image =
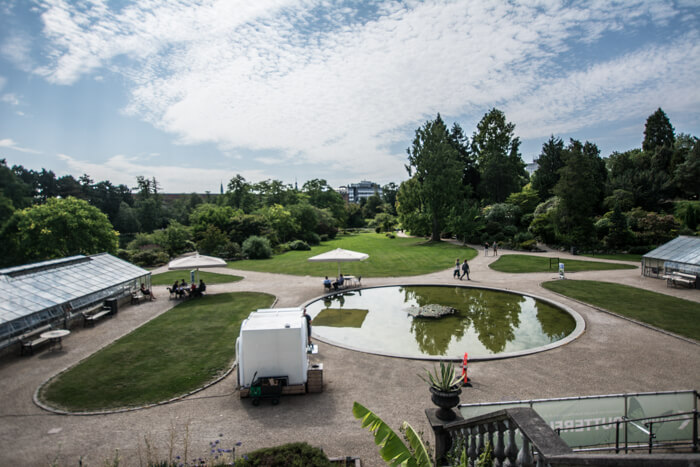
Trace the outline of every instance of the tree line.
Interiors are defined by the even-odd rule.
[[[602,158],[595,143],[551,137],[543,144],[538,160],[539,168],[530,178],[520,153],[520,140],[503,112],[495,108],[486,113],[469,138],[457,122],[449,128],[439,114],[416,130],[412,144],[407,150],[407,180],[398,185],[389,182],[381,191],[357,204],[347,203],[324,179],[308,180],[301,188],[270,179],[252,184],[240,175],[233,176],[222,195],[192,194],[166,200],[156,178],[137,177],[135,186],[115,185],[108,181],[94,182],[89,175],[57,177],[51,170],[34,171],[0,160],[0,266],[10,266],[79,254],[107,251],[141,265],[162,264],[175,255],[194,250],[228,259],[269,257],[272,253],[305,248],[335,237],[340,229],[368,227],[387,233],[399,228],[436,241],[449,236],[471,243],[495,242],[516,249],[536,249],[538,242],[556,246],[595,250],[643,252],[680,234],[697,235],[700,215],[700,145],[697,137],[676,133],[670,121],[660,108],[646,120],[642,147]]]
[[[399,187],[396,205],[400,224],[415,234],[429,236],[433,241],[450,235],[471,243],[495,242],[517,249],[536,249],[537,242],[563,247],[573,246],[585,250],[644,252],[680,234],[697,235],[700,215],[700,146],[698,138],[685,134],[676,135],[673,126],[661,108],[647,118],[642,147],[602,158],[595,143],[570,139],[566,144],[563,139],[552,136],[543,145],[538,158],[539,168],[529,178],[519,150],[520,140],[515,134],[515,125],[507,121],[504,112],[494,108],[483,116],[470,141],[458,123],[449,128],[439,115],[416,130],[412,146],[407,149],[409,179]]]
[[[33,171],[18,165],[8,167],[5,160],[0,160],[0,266],[10,266],[79,254],[89,254],[106,251],[144,266],[166,263],[170,257],[194,250],[228,259],[269,257],[274,252],[303,249],[335,237],[340,228],[376,227],[381,230],[392,230],[395,225],[395,200],[398,187],[393,182],[383,186],[381,197],[377,194],[356,204],[347,204],[341,195],[322,179],[309,180],[300,188],[273,179],[251,184],[238,174],[228,182],[225,193],[218,195],[194,193],[169,199],[164,196],[156,178],[136,177],[136,186],[115,185],[108,181],[94,182],[86,173],[77,179],[70,175],[59,177],[49,170]]]

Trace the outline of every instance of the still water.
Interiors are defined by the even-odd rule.
[[[307,311],[313,319],[313,334],[323,340],[340,346],[358,349],[371,353],[390,354],[409,357],[440,356],[459,358],[467,351],[471,357],[486,356],[537,348],[557,341],[565,337],[575,329],[575,319],[562,309],[528,296],[492,290],[466,287],[420,286],[392,286],[351,291],[317,300],[307,306]],[[415,318],[406,311],[413,306],[419,306],[437,304],[455,308],[457,313],[439,318]]]

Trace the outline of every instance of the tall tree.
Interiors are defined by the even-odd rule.
[[[673,148],[675,138],[674,129],[664,111],[660,107],[658,110],[648,117],[645,125],[644,138],[642,146],[642,150],[653,152],[659,147],[665,146],[669,148]]]
[[[493,107],[482,119],[478,124],[472,138],[471,149],[479,164],[480,179],[478,192],[482,198],[488,202],[503,202],[510,193],[517,192],[527,182],[527,175],[524,169],[525,165],[519,153],[520,139],[514,136],[515,125],[506,121],[505,113]]]
[[[252,192],[252,185],[246,181],[246,179],[239,174],[238,174],[230,180],[228,184],[228,189],[226,195],[228,205],[236,209],[240,209],[246,213],[251,212],[256,208],[256,199]]]
[[[396,208],[396,202],[398,190],[398,186],[394,182],[390,182],[382,187],[382,198],[385,203],[389,206],[389,213],[393,215],[397,215]]]
[[[601,207],[605,180],[607,174],[604,161],[600,157],[600,152],[595,144],[587,142],[583,143],[572,138],[563,153],[564,166],[559,171],[560,177],[554,189],[554,193],[561,199],[558,211],[558,222],[563,242],[571,244],[589,244],[593,236],[594,228],[592,218]]]
[[[541,152],[537,160],[539,167],[532,176],[532,188],[538,192],[541,202],[553,196],[553,190],[559,179],[559,170],[563,167],[564,163],[562,157],[564,146],[562,139],[556,138],[552,135],[548,141],[543,144]]]
[[[415,174],[420,198],[431,224],[431,239],[439,242],[441,233],[448,217],[453,203],[462,196],[462,166],[458,152],[452,142],[446,126],[439,113],[435,120],[426,122],[422,127],[416,130],[415,136],[412,147],[407,149],[409,163],[406,167],[409,175]]]

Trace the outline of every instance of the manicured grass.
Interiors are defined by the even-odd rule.
[[[216,378],[231,366],[235,355],[235,341],[239,334],[241,321],[255,309],[272,306],[274,297],[267,294],[248,292],[210,295],[186,301],[97,352],[42,388],[40,398],[50,405],[78,412],[136,406],[164,401],[189,392]],[[109,326],[108,321],[99,326]]]
[[[685,300],[629,286],[604,282],[580,280],[559,280],[542,283],[542,286],[547,289],[606,310],[700,341],[700,303]]]
[[[186,283],[190,281],[190,272],[185,270],[179,271],[175,271],[170,271],[154,275],[152,275],[151,280],[152,285],[172,285],[175,281],[185,279]],[[197,274],[198,278],[203,280],[207,284],[217,284],[234,282],[242,280],[243,278],[239,276],[208,272],[200,270]]]
[[[558,263],[552,260],[550,268],[550,258],[542,256],[535,256],[512,254],[500,256],[499,259],[490,265],[491,268],[499,272],[514,273],[553,272],[558,272]],[[572,272],[596,270],[629,269],[634,269],[636,266],[618,263],[611,263],[588,261],[565,259],[560,260],[565,264],[565,272]]]
[[[625,254],[619,253],[621,254],[591,254],[581,255],[584,256],[594,258],[598,258],[611,260],[626,261],[641,263],[642,254]]]
[[[356,235],[346,235],[314,247],[309,251],[290,251],[267,260],[248,260],[229,263],[229,268],[300,275],[323,276],[336,277],[338,268],[336,263],[327,263],[307,262],[308,258],[336,248],[341,248],[369,254],[369,258],[361,262],[349,262],[341,263],[342,274],[369,277],[386,277],[419,275],[442,270],[453,267],[456,258],[469,260],[476,256],[477,252],[470,248],[456,245],[446,242],[427,242],[421,238],[405,238],[397,237],[391,240],[384,235],[372,233],[365,233]]]

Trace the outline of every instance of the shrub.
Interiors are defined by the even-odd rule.
[[[329,240],[329,235],[327,234],[321,234],[320,237],[321,242],[325,242]],[[335,238],[335,235],[332,237]]]
[[[234,260],[241,259],[242,255],[241,247],[238,243],[229,241],[224,244],[219,246],[214,252],[214,255],[222,258],[228,260]]]
[[[395,237],[395,235],[393,233],[389,232],[387,234],[386,232],[386,237],[391,238],[389,239],[394,239]]]
[[[317,233],[313,232],[307,232],[304,236],[304,240],[310,245],[319,245],[321,241],[321,238]]]
[[[300,251],[304,251],[311,250],[311,247],[305,242],[301,240],[294,240],[288,244],[288,248],[289,250]]]
[[[263,237],[255,236],[250,236],[243,242],[242,251],[245,256],[251,259],[266,259],[272,257],[272,249],[269,240]]]
[[[169,257],[167,253],[159,249],[148,249],[146,250],[136,251],[131,254],[131,262],[139,266],[148,267],[165,264],[169,261]]]
[[[119,258],[128,262],[132,261],[131,257],[132,255],[130,251],[125,249],[118,249],[116,255]]]
[[[252,467],[262,466],[277,467],[295,466],[302,467],[308,466],[329,467],[332,465],[325,454],[321,449],[313,447],[304,442],[296,442],[269,448],[264,448],[248,453],[245,458],[236,460],[235,466]]]
[[[534,239],[529,239],[531,240],[526,240],[520,243],[519,246],[521,250],[530,251],[540,251],[540,250],[537,246],[537,241]]]

